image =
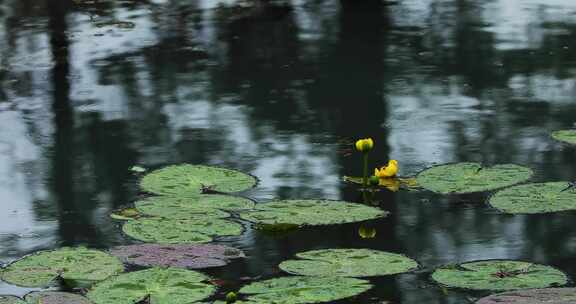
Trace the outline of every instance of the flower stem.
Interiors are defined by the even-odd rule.
[[[367,188],[368,186],[368,153],[364,153],[363,164],[363,186]]]

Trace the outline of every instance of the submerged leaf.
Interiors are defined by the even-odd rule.
[[[229,260],[244,257],[244,253],[241,250],[230,247],[219,245],[204,244],[184,245],[141,244],[137,245],[120,246],[110,249],[111,254],[120,258],[126,263],[147,267],[151,266],[174,267],[193,269],[198,269],[223,266],[229,263]]]
[[[265,304],[295,304],[318,303],[330,302],[354,296],[369,290],[372,286],[368,281],[354,278],[334,277],[284,277],[252,283],[240,289],[240,293],[248,296],[245,301],[240,301],[235,303]]]
[[[87,297],[96,304],[133,304],[149,296],[151,303],[158,304],[185,304],[194,303],[208,297],[214,293],[216,289],[213,285],[206,283],[208,277],[198,272],[176,268],[152,268],[150,269],[122,274],[111,278],[96,285],[87,293]]]
[[[552,136],[553,138],[559,141],[565,142],[571,144],[576,144],[576,130],[560,130],[552,132]]]
[[[535,289],[506,292],[486,297],[477,301],[476,304],[572,304],[576,303],[576,288],[545,288],[543,289]]]
[[[332,276],[355,277],[378,276],[395,274],[407,272],[415,269],[419,266],[416,261],[399,254],[368,249],[325,249],[303,252],[296,255],[300,259],[283,261],[278,267],[282,270],[292,274],[310,276]]]
[[[222,218],[229,217],[229,214],[219,210],[232,211],[237,211],[251,209],[254,207],[254,201],[240,197],[228,195],[208,194],[189,197],[181,197],[163,196],[151,197],[144,200],[138,201],[135,204],[136,209],[147,215],[169,218],[187,218],[197,216]]]
[[[54,291],[41,291],[37,292],[33,292],[25,296],[25,302],[32,304],[93,304],[88,299],[80,295],[71,293]]]
[[[143,218],[126,222],[123,227],[123,231],[128,235],[136,239],[146,242],[167,244],[188,243],[204,243],[212,241],[213,237],[222,236],[236,236],[241,234],[243,230],[242,225],[231,221],[221,219],[206,217],[201,217],[181,219],[169,219],[152,217],[150,218]]]
[[[420,186],[434,192],[445,194],[454,193],[469,193],[493,190],[513,185],[528,180],[533,174],[532,170],[528,168],[512,164],[508,164],[496,165],[492,167],[483,167],[477,163],[456,163],[436,166],[425,170],[417,175],[417,181]]]
[[[257,182],[256,178],[242,172],[228,169],[199,165],[182,164],[166,167],[152,172],[143,177],[141,184],[142,189],[149,192],[162,195],[168,195],[184,197],[189,196],[194,196],[210,190],[220,192],[236,192],[249,189],[255,186]]]
[[[568,189],[569,182],[548,182],[546,183],[535,183],[520,185],[509,188],[496,192],[489,200],[490,205],[506,213],[523,214],[544,213],[571,210],[576,210],[576,189]]]
[[[488,260],[486,261],[469,262],[456,266],[448,266],[437,269],[433,274],[432,278],[439,283],[449,287],[464,288],[478,290],[513,290],[518,289],[541,288],[553,286],[561,286],[567,284],[568,280],[565,274],[554,268],[547,266],[518,261],[504,260]]]
[[[240,214],[240,218],[259,224],[275,225],[280,224],[305,225],[321,225],[347,223],[357,222],[382,217],[388,213],[377,208],[354,203],[341,201],[317,200],[285,200],[266,203],[257,205],[253,211]]]
[[[119,273],[123,271],[123,265],[118,259],[103,252],[84,248],[62,248],[52,251],[43,251],[25,257],[9,265],[2,271],[1,276],[2,280],[15,285],[30,287],[46,287],[58,277],[68,280],[93,282],[103,280],[112,275]]]

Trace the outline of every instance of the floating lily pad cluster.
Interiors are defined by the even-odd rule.
[[[215,237],[240,235],[243,231],[243,226],[229,218],[232,213],[239,213],[240,218],[261,225],[292,225],[296,226],[347,223],[377,218],[386,215],[385,211],[375,208],[348,202],[316,200],[296,200],[280,201],[257,205],[251,200],[239,196],[227,195],[226,193],[246,190],[254,186],[257,181],[254,177],[238,171],[206,166],[186,164],[168,167],[151,172],[143,177],[141,184],[143,190],[158,195],[135,202],[135,207],[126,209],[113,215],[114,218],[127,220],[122,229],[129,236],[145,242],[169,244],[192,243],[204,243],[212,241]]]
[[[162,304],[225,303],[221,301],[204,302],[216,292],[216,287],[206,275],[190,270],[224,266],[234,259],[245,257],[242,251],[226,246],[207,244],[194,244],[212,242],[215,237],[241,235],[244,226],[229,217],[235,215],[260,227],[294,227],[358,222],[383,217],[388,213],[380,209],[350,202],[323,200],[284,200],[255,204],[252,200],[228,194],[249,189],[257,183],[254,177],[234,170],[192,165],[179,165],[157,170],[143,177],[141,188],[156,195],[136,202],[133,208],[128,208],[114,214],[114,218],[124,220],[123,231],[133,238],[151,243],[116,247],[107,253],[84,248],[65,248],[33,254],[6,266],[0,273],[0,278],[8,283],[29,287],[46,287],[52,285],[82,282],[93,284],[85,296],[55,292],[32,293],[23,298],[0,296],[0,304],[123,304],[146,303]],[[278,264],[281,270],[294,276],[270,279],[248,284],[239,290],[239,304],[298,304],[331,302],[357,295],[371,289],[372,283],[356,277],[384,276],[408,272],[418,268],[418,262],[400,254],[367,249],[322,249],[298,253],[295,258]],[[431,276],[437,283],[450,287],[483,290],[511,290],[562,286],[568,283],[567,275],[552,267],[524,262],[504,260],[470,262],[438,268]],[[485,168],[475,163],[460,163],[433,167],[420,173],[416,179],[420,186],[438,193],[466,193],[492,190],[511,186],[529,179],[532,174],[530,169],[515,165],[500,165]],[[518,185],[498,192],[491,197],[490,204],[504,212],[519,213],[551,212],[576,208],[576,194],[565,182]],[[543,302],[554,295],[569,302],[575,300],[565,289],[546,289],[546,295],[533,295]],[[522,297],[507,293],[481,299],[478,304],[504,303],[502,299],[517,299]],[[123,263],[152,268],[123,274]],[[540,302],[509,302],[526,304]]]
[[[232,212],[241,210],[250,209],[254,206],[254,202],[248,199],[236,196],[223,194],[229,192],[236,192],[246,190],[256,185],[257,181],[254,177],[238,171],[208,166],[183,164],[168,167],[151,172],[142,178],[141,186],[144,191],[158,195],[136,202],[134,208],[124,209],[128,211],[115,214],[114,218],[127,220],[122,229],[128,235],[141,241],[168,244],[191,243],[203,243],[210,242],[216,237],[240,235],[243,231],[242,225],[228,219]]]

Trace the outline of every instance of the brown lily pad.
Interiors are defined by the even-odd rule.
[[[37,292],[33,292],[25,296],[26,303],[30,303],[53,304],[91,304],[92,302],[86,298],[80,295],[71,293],[54,291],[41,291]]]
[[[229,260],[239,258],[245,257],[244,253],[240,250],[228,246],[207,244],[177,244],[173,245],[157,244],[141,244],[137,245],[119,246],[111,249],[110,253],[127,263],[142,266],[150,266],[173,267],[192,269],[199,269],[223,266],[229,263]]]
[[[481,299],[476,302],[476,304],[572,304],[576,303],[576,288],[546,288],[544,289],[534,289],[518,291],[506,292],[489,296]]]

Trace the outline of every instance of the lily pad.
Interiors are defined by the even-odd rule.
[[[418,185],[431,191],[444,194],[455,193],[468,193],[488,191],[506,187],[528,180],[534,173],[531,169],[517,165],[511,164],[506,164],[496,165],[492,167],[484,167],[477,163],[456,163],[436,166],[425,170],[418,174],[417,179]]]
[[[164,195],[181,196],[196,196],[201,193],[209,191],[226,192],[237,192],[246,190],[255,186],[257,182],[256,178],[247,174],[234,170],[208,166],[184,164],[166,167],[152,172],[144,176],[141,182],[141,188],[148,192]]]
[[[558,130],[560,131],[555,131],[552,133],[552,137],[557,140],[571,144],[576,144],[576,130]]]
[[[71,293],[54,291],[41,291],[37,292],[33,292],[25,296],[26,303],[35,304],[93,304],[88,299],[80,295]]]
[[[0,304],[28,304],[19,298],[15,296],[7,295],[0,295]]]
[[[330,302],[354,296],[369,290],[372,286],[368,281],[354,278],[336,277],[300,277],[286,277],[278,278],[252,283],[240,289],[240,293],[248,296],[245,300],[238,303],[269,304],[297,304]]]
[[[230,216],[229,214],[219,210],[234,211],[252,209],[255,205],[253,201],[241,197],[226,195],[208,194],[210,195],[200,195],[193,197],[178,197],[160,196],[148,198],[135,203],[135,207],[141,212],[147,215],[169,218],[184,218],[192,216],[203,216],[224,218]]]
[[[210,296],[216,291],[216,287],[205,282],[210,278],[200,273],[195,271],[176,268],[152,268],[150,269],[127,273],[116,276],[97,284],[87,293],[87,297],[96,304],[133,304],[148,297],[150,298],[150,303],[159,304],[185,304],[194,303]]]
[[[483,298],[477,301],[476,304],[572,304],[576,303],[576,288],[547,288],[543,289],[535,289],[515,291],[501,293]]]
[[[243,231],[243,227],[238,223],[226,220],[207,217],[201,217],[182,219],[169,219],[152,217],[150,218],[142,218],[126,222],[123,227],[123,231],[128,235],[136,239],[146,242],[167,244],[190,243],[203,243],[212,241],[213,237],[222,236],[235,236],[240,235]]]
[[[143,244],[138,245],[120,246],[110,249],[111,254],[118,257],[126,263],[147,267],[151,266],[174,267],[192,269],[198,269],[223,266],[229,263],[229,260],[239,258],[246,257],[241,250],[226,246],[207,244],[181,245]]]
[[[576,210],[576,190],[572,189],[568,189],[569,185],[567,182],[548,182],[546,183],[535,183],[520,185],[509,188],[496,192],[489,200],[490,205],[506,213],[522,214],[545,213],[572,210]]]
[[[83,248],[62,248],[57,250],[40,252],[25,257],[9,265],[2,271],[1,276],[2,280],[15,285],[30,287],[46,287],[58,277],[60,277],[65,280],[88,282],[100,281],[105,279],[124,270],[122,264],[117,258],[100,251]]]
[[[432,275],[432,279],[445,286],[478,290],[508,290],[553,287],[561,286],[567,284],[568,279],[564,273],[554,268],[547,266],[518,261],[504,260],[490,260],[486,261],[469,262],[455,266],[449,266],[437,269]]]
[[[256,205],[254,211],[240,214],[240,218],[259,224],[267,224],[271,225],[282,224],[307,225],[321,225],[347,223],[357,222],[382,217],[388,213],[380,209],[359,204],[341,201],[315,200],[285,200]]]
[[[110,218],[117,220],[130,220],[139,218],[143,215],[137,209],[133,208],[124,208],[115,211],[110,214]]]
[[[278,267],[288,273],[307,276],[329,276],[360,277],[390,275],[407,272],[418,268],[418,262],[399,254],[367,249],[325,249],[304,252],[296,254],[301,260],[288,260],[281,263]]]

